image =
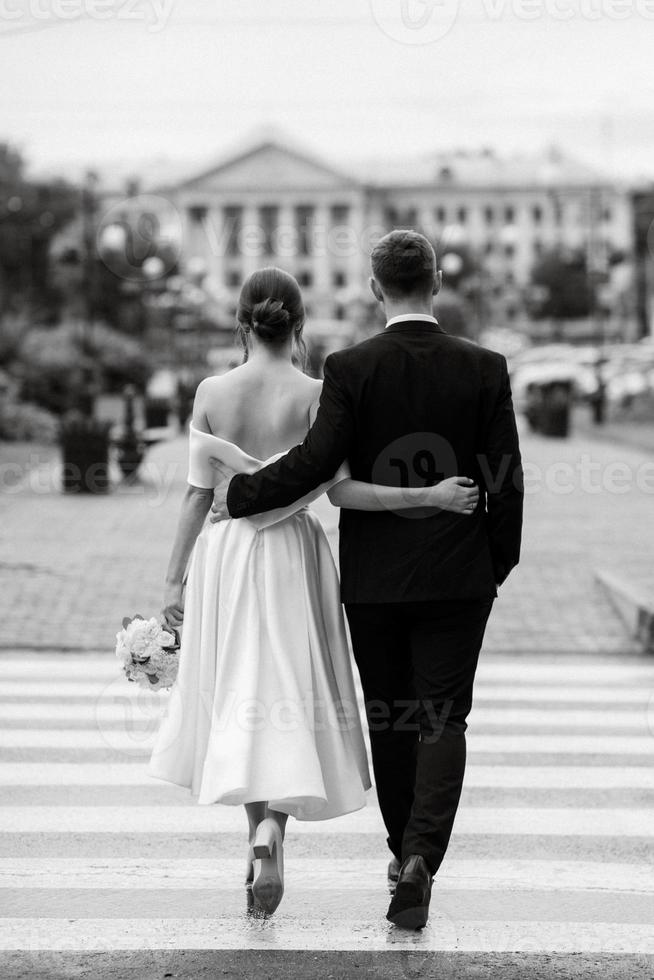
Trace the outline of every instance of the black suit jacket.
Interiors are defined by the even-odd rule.
[[[341,599],[348,604],[491,597],[519,560],[523,501],[522,468],[506,360],[502,355],[446,334],[440,326],[427,321],[405,321],[390,325],[381,333],[357,345],[330,355],[325,362],[323,387],[317,417],[303,444],[253,475],[236,475],[230,482],[226,503],[231,517],[243,517],[290,504],[330,478],[347,458],[353,479],[396,486],[422,486],[446,477],[459,475],[473,477],[482,490],[476,513],[470,517],[437,510],[367,512],[342,509],[340,521]]]

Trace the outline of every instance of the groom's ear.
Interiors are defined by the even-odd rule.
[[[378,302],[383,303],[384,299],[382,291],[378,283],[375,278],[371,276],[369,279],[369,285],[372,292],[375,298]]]
[[[435,297],[440,291],[442,287],[442,270],[437,270],[434,277],[434,283],[432,293]]]

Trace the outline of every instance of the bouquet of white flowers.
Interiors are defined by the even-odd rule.
[[[179,634],[153,617],[147,620],[138,614],[131,618],[123,618],[123,627],[116,635],[116,656],[123,661],[123,669],[128,681],[134,681],[151,690],[171,688],[177,676],[179,657]]]

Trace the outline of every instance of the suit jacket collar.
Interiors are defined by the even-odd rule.
[[[400,332],[408,329],[413,330],[436,331],[434,332],[445,333],[445,331],[435,319],[415,319],[407,317],[406,319],[392,319],[385,328],[384,332]]]

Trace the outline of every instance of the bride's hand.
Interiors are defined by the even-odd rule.
[[[469,515],[473,514],[479,502],[479,489],[472,479],[458,476],[443,480],[431,489],[435,506],[441,509],[457,513]]]
[[[183,622],[184,602],[184,586],[181,584],[167,584],[164,591],[164,600],[162,614],[165,621],[169,626],[177,628],[181,626]]]

